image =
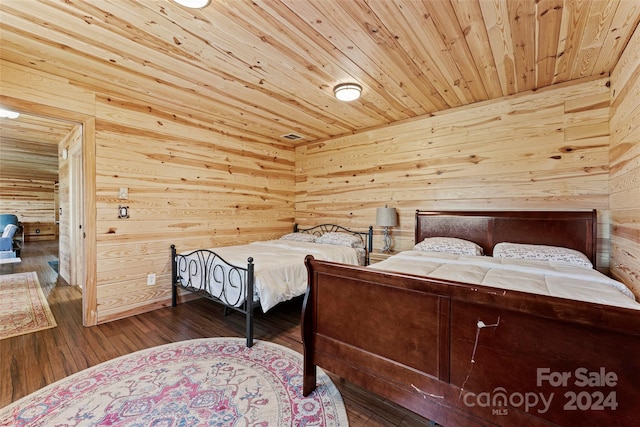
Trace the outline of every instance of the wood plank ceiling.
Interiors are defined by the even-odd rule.
[[[605,75],[613,69],[640,19],[640,0],[426,0],[215,0],[203,10],[186,9],[168,0],[122,0],[52,1],[1,0],[0,4],[1,58],[61,76],[81,86],[111,96],[134,96],[149,105],[162,106],[176,113],[204,121],[228,133],[249,140],[287,142],[281,137],[292,132],[305,137],[291,145],[334,137],[456,107],[589,76]],[[362,98],[345,104],[333,98],[333,86],[352,81],[363,86]]]
[[[3,178],[27,178],[33,181],[56,181],[58,176],[58,143],[71,132],[76,124],[28,114],[21,114],[18,119],[0,118],[0,170]]]

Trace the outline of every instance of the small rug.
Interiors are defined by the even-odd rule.
[[[36,272],[28,272],[3,275],[0,275],[0,339],[2,339],[55,327],[57,324],[42,290]]]
[[[250,426],[271,427],[326,426],[339,427],[348,426],[346,411],[341,395],[329,377],[319,367],[317,373],[318,388],[306,398],[302,396],[303,362],[302,355],[283,346],[258,340],[251,349],[246,347],[244,338],[205,338],[172,343],[128,354],[81,371],[48,386],[0,410],[0,425],[23,426],[220,426]]]
[[[47,261],[51,268],[55,270],[57,274],[59,266],[59,261],[57,260],[49,260],[51,261]]]

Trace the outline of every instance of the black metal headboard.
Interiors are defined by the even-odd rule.
[[[366,256],[365,265],[369,265],[369,255],[373,249],[373,226],[369,226],[368,231],[365,232],[352,230],[342,226],[334,224],[322,224],[307,228],[300,228],[298,224],[294,224],[294,232],[298,232],[312,234],[319,236],[331,232],[343,232],[352,234],[357,236],[361,239],[366,250]]]

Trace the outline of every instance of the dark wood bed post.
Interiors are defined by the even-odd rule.
[[[316,367],[314,359],[313,332],[314,323],[312,317],[312,310],[308,305],[312,299],[313,288],[309,286],[305,294],[302,307],[301,326],[304,362],[303,363],[303,395],[307,396],[316,388]],[[310,255],[305,256],[305,266],[307,266],[309,284],[313,283],[311,276],[311,270],[309,267],[309,261],[315,259]]]
[[[253,346],[253,331],[254,309],[254,302],[253,298],[254,290],[254,269],[253,258],[249,257],[247,260],[248,264],[247,269],[247,292],[245,297],[246,305],[246,346],[249,348]]]
[[[370,254],[373,250],[373,226],[369,226],[368,235],[368,240],[366,256],[365,265],[369,266],[370,262]]]
[[[177,275],[176,252],[176,248],[173,243],[171,246],[171,253],[172,275],[172,308],[177,306]]]

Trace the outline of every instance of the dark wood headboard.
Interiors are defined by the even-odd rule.
[[[597,216],[595,210],[583,211],[426,211],[416,210],[415,241],[419,242],[428,237],[454,237],[472,241],[483,247],[485,255],[491,255],[495,244],[505,242],[559,246],[577,250],[585,254],[590,259],[595,269],[597,248]]]

